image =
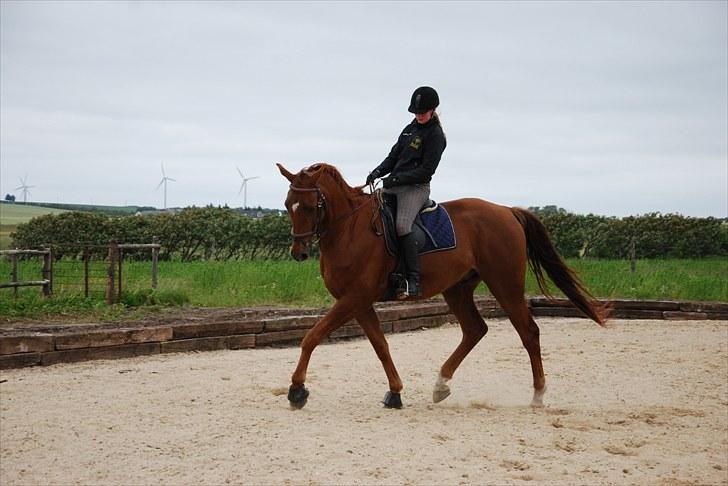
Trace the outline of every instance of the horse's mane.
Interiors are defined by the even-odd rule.
[[[323,171],[323,173],[319,179],[320,182],[323,177],[329,176],[327,178],[337,186],[343,193],[352,198],[369,195],[363,191],[363,186],[352,187],[348,184],[335,166],[324,163],[316,163],[307,168],[303,169],[298,175],[310,175],[315,172]]]

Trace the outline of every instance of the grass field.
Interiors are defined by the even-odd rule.
[[[224,307],[269,305],[278,306],[327,307],[334,301],[326,290],[319,274],[318,261],[301,262],[285,261],[195,262],[160,262],[158,292],[147,296],[151,279],[150,262],[126,262],[123,270],[124,288],[128,293],[125,299],[128,304],[148,303],[173,304],[188,303],[195,306]],[[616,260],[570,260],[569,264],[579,273],[592,293],[600,298],[663,299],[710,301],[728,301],[728,258],[709,258],[697,260],[638,260],[635,274],[629,271],[629,262]],[[64,264],[56,264],[56,269],[63,269],[65,284],[59,281],[55,285],[55,296],[51,299],[40,299],[40,288],[22,289],[18,300],[14,300],[12,290],[6,289],[0,290],[0,315],[8,318],[25,316],[32,317],[62,313],[117,312],[103,305],[103,281],[99,280],[92,288],[93,297],[89,299],[79,297],[82,270],[80,264]],[[40,261],[21,262],[19,281],[40,279]],[[529,271],[526,294],[536,295],[541,293]],[[9,262],[3,260],[0,264],[0,280],[6,281],[10,271]],[[487,288],[482,284],[477,292],[488,293]],[[98,274],[104,272],[100,264],[93,271]],[[555,288],[554,295],[562,295]],[[68,285],[75,280],[78,285]]]
[[[56,214],[66,212],[66,210],[36,206],[32,206],[19,204],[0,203],[0,224],[5,225],[10,225],[15,226],[19,224],[27,222],[34,217],[35,217],[47,214]]]
[[[0,203],[0,250],[7,249],[11,246],[10,233],[14,232],[17,225],[26,222],[35,217],[47,214],[56,214],[66,212],[65,210],[35,206],[20,205],[5,203]]]

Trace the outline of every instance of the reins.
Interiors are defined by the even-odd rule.
[[[384,235],[384,229],[383,225],[381,232],[376,225],[377,217],[379,213],[383,207],[384,203],[383,199],[382,190],[375,188],[376,183],[370,183],[370,198],[372,195],[375,199],[376,203],[372,208],[372,217],[370,222],[372,230],[377,237]]]
[[[317,192],[317,200],[315,212],[315,222],[312,230],[300,233],[296,233],[291,228],[291,235],[296,239],[298,239],[310,236],[315,236],[313,243],[318,242],[323,235],[339,223],[355,214],[357,211],[370,202],[375,193],[370,194],[366,201],[359,205],[349,212],[331,221],[327,228],[322,230],[320,226],[326,214],[326,198],[318,185],[312,188],[303,188],[297,187],[292,184],[288,188],[295,192]],[[376,235],[381,235],[377,232],[373,217],[372,225]],[[376,216],[376,209],[373,208],[374,216]],[[380,203],[377,197],[377,202]]]

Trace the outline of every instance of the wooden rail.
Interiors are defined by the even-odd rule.
[[[18,282],[14,282],[0,283],[0,288],[12,288],[32,286],[45,286],[49,284],[50,280],[45,279],[43,280],[36,281]]]
[[[8,255],[12,261],[11,282],[4,282],[0,283],[0,288],[13,288],[16,298],[18,287],[40,286],[43,297],[49,297],[52,293],[53,286],[52,269],[53,261],[51,248],[43,250],[4,250],[0,251],[0,255]],[[28,281],[18,281],[18,257],[21,255],[42,255],[44,260],[42,271],[42,280]]]
[[[52,282],[49,280],[32,280],[28,282],[12,282],[0,283],[0,289],[9,289],[15,287],[31,287],[47,285]]]
[[[117,247],[121,249],[141,249],[145,248],[156,249],[160,249],[162,245],[153,243],[151,244],[118,244]]]
[[[138,323],[120,324],[114,328],[98,325],[54,325],[50,328],[19,324],[15,330],[0,330],[0,369],[100,359],[128,358],[161,353],[237,349],[289,344],[298,345],[303,337],[323,316],[314,312],[306,313],[292,309],[284,315],[246,313],[244,309],[232,309],[226,313],[209,313],[208,317],[200,320],[195,316],[171,318],[153,325]],[[671,320],[718,320],[728,322],[728,303],[718,302],[645,301],[611,300],[614,319],[663,319],[667,326]],[[456,319],[444,301],[434,299],[429,301],[406,303],[381,303],[375,305],[382,331],[388,334],[436,327],[448,322],[455,323]],[[542,297],[530,297],[528,303],[533,316],[585,317],[566,299],[549,299]],[[505,317],[505,313],[493,299],[478,296],[475,301],[478,311],[485,318]],[[329,340],[364,336],[364,331],[354,320],[329,335]]]
[[[43,255],[47,254],[49,250],[20,250],[14,249],[16,250],[0,250],[0,255],[18,255],[22,254],[35,255]]]

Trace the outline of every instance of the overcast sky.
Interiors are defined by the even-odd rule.
[[[260,176],[249,183],[248,205],[282,209],[288,185],[273,165],[279,161],[294,172],[318,160],[336,164],[351,185],[362,184],[368,172],[381,162],[412,115],[406,111],[412,90],[421,85],[435,86],[441,97],[440,113],[449,143],[432,184],[432,197],[439,201],[474,196],[510,206],[558,205],[574,212],[622,216],[656,211],[696,216],[728,217],[728,1],[699,2],[320,2],[35,2],[2,0],[0,14],[0,195],[14,193],[27,173],[33,201],[163,206],[160,163],[177,182],[169,182],[168,206],[243,204],[237,165],[248,176]]]

